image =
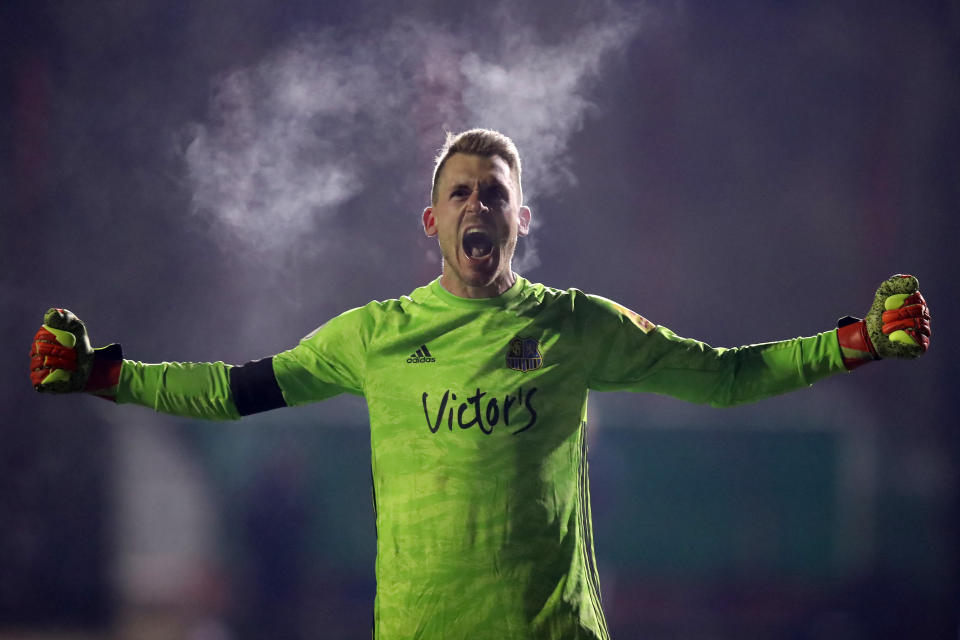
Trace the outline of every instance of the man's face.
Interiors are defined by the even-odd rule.
[[[498,156],[486,157],[469,154],[456,153],[447,159],[437,180],[437,201],[423,212],[424,229],[427,236],[437,236],[444,262],[441,282],[448,291],[462,297],[489,297],[498,295],[510,287],[514,281],[511,264],[518,236],[525,236],[529,231],[530,209],[521,205],[517,188],[507,163]]]

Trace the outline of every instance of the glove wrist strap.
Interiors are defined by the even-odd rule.
[[[123,361],[122,347],[118,344],[112,344],[105,347],[94,349],[92,369],[83,390],[103,398],[114,401],[118,384]]]
[[[837,335],[844,364],[848,371],[874,360],[880,359],[869,337],[865,321],[851,316],[846,316],[838,321]]]

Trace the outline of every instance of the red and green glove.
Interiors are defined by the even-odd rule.
[[[67,309],[49,309],[44,316],[44,324],[35,335],[30,355],[30,377],[36,391],[58,393],[87,392],[114,400],[123,359],[120,345],[114,344],[98,349],[91,348],[84,323]]]
[[[883,282],[877,291],[872,305],[864,320],[848,316],[838,321],[838,338],[845,366],[850,370],[873,360],[888,358],[912,359],[921,356],[929,347],[931,332],[931,315],[926,302],[920,292],[917,279],[910,275],[897,274]]]

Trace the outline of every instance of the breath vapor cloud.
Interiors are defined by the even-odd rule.
[[[227,73],[216,80],[208,120],[194,125],[185,158],[193,193],[194,210],[211,224],[225,242],[269,252],[292,248],[304,236],[315,246],[323,236],[314,232],[333,224],[341,243],[354,240],[334,216],[353,198],[378,185],[370,176],[387,168],[421,201],[412,203],[414,212],[427,201],[431,157],[443,141],[444,129],[456,131],[479,126],[495,128],[514,138],[524,159],[524,189],[528,202],[539,194],[575,184],[567,151],[569,141],[593,106],[587,92],[600,73],[603,57],[627,45],[639,22],[617,14],[584,26],[563,44],[543,45],[531,30],[503,29],[480,39],[430,25],[400,21],[377,33],[341,34],[328,29],[295,39],[256,65]],[[538,263],[529,238],[520,270],[531,269]],[[416,172],[411,169],[411,157],[417,157]]]

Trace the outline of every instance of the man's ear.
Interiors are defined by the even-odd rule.
[[[518,236],[522,237],[528,235],[530,227],[532,213],[529,207],[523,206],[519,208],[518,217]]]
[[[426,236],[431,237],[437,235],[437,230],[435,216],[434,218],[432,207],[426,207],[423,212],[422,216],[423,226]]]

